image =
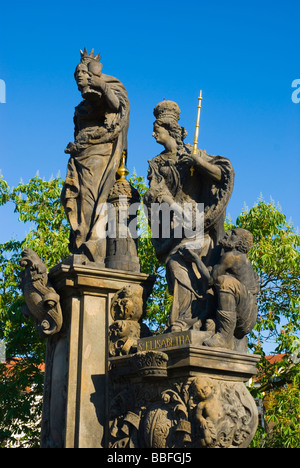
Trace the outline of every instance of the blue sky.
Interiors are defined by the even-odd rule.
[[[68,157],[63,150],[73,138],[73,111],[81,98],[72,75],[80,58],[80,48],[94,49],[102,54],[103,72],[118,77],[126,86],[131,104],[128,156],[128,169],[146,177],[148,161],[162,150],[152,137],[153,107],[164,98],[176,101],[181,109],[181,123],[188,131],[187,142],[192,143],[199,90],[203,91],[199,146],[210,154],[219,154],[231,159],[236,173],[235,189],[227,211],[234,221],[246,203],[250,208],[261,194],[268,202],[271,196],[296,227],[300,225],[299,205],[300,201],[300,105],[292,102],[292,82],[300,77],[299,54],[299,29],[300,1],[236,1],[170,0],[145,2],[137,1],[55,1],[2,2],[0,34],[0,79],[6,83],[6,103],[0,103],[0,170],[10,186],[16,186],[22,178],[25,183],[38,172],[45,180],[58,174],[65,178]],[[19,224],[9,208],[0,207],[0,243],[15,236],[22,239],[27,228]]]

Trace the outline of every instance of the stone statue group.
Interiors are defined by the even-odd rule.
[[[256,296],[258,289],[256,275],[247,257],[253,242],[251,233],[242,229],[235,229],[225,234],[224,225],[226,208],[232,193],[234,182],[234,171],[230,161],[226,157],[209,155],[203,150],[192,151],[192,146],[185,143],[186,131],[179,123],[180,110],[176,102],[165,100],[155,106],[153,136],[164,149],[159,155],[150,160],[148,174],[149,188],[144,197],[144,203],[148,210],[150,225],[153,220],[151,210],[153,206],[170,206],[170,211],[168,236],[161,230],[162,216],[156,219],[156,226],[151,226],[159,233],[152,240],[157,258],[165,264],[169,292],[174,297],[172,309],[166,327],[166,333],[192,329],[205,332],[203,344],[211,347],[247,350],[244,337],[253,329],[257,315]],[[116,78],[103,74],[100,54],[88,53],[86,49],[81,54],[81,60],[76,68],[74,76],[83,100],[75,109],[74,121],[75,127],[74,142],[70,142],[64,152],[70,154],[65,182],[61,197],[71,228],[70,242],[69,246],[71,254],[79,256],[86,262],[102,265],[107,254],[107,239],[99,236],[99,224],[108,222],[102,215],[101,207],[106,202],[118,177],[117,172],[121,163],[122,154],[126,154],[130,106],[126,90],[123,84]],[[187,237],[184,225],[180,236],[175,222],[187,203],[191,208],[190,219],[191,227],[195,226],[195,218],[199,205],[203,207],[202,235],[192,229]]]
[[[130,208],[139,200],[139,194],[126,178],[127,137],[130,107],[126,89],[118,79],[103,73],[99,55],[84,49],[74,75],[82,100],[75,110],[74,120],[75,130],[74,139],[64,151],[70,155],[61,199],[70,225],[69,256],[49,272],[38,255],[29,248],[22,252],[20,283],[26,303],[24,313],[34,318],[39,335],[48,338],[42,434],[43,447],[96,446],[117,448],[244,447],[249,445],[257,426],[257,412],[255,403],[243,383],[255,373],[256,360],[247,354],[247,335],[254,327],[257,315],[258,280],[247,255],[253,244],[253,235],[246,230],[238,228],[224,232],[225,211],[234,187],[234,171],[228,158],[212,155],[185,143],[186,131],[179,123],[181,113],[177,103],[165,99],[154,107],[153,137],[163,148],[162,152],[149,161],[148,181],[149,187],[143,199],[152,233],[152,241],[157,258],[164,264],[169,293],[173,296],[173,304],[162,336],[154,338],[143,320],[146,302],[153,286],[151,277],[141,273],[137,252],[137,239],[121,235],[121,223],[131,224],[134,217]],[[103,208],[108,204],[117,210],[119,226],[113,238],[102,235],[111,220]],[[143,340],[149,340],[150,346],[165,343],[164,351],[149,349]]]

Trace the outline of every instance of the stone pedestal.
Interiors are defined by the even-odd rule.
[[[109,269],[100,269],[95,266],[75,264],[70,265],[62,263],[50,271],[49,278],[60,296],[63,315],[63,326],[61,332],[48,338],[47,347],[44,403],[42,427],[42,447],[89,448],[102,448],[107,446],[108,388],[107,384],[108,366],[108,331],[111,320],[109,311],[111,299],[116,292],[125,286],[129,284],[147,286],[149,282],[148,276],[140,273],[133,273]]]
[[[220,349],[212,349],[198,344],[201,339],[201,332],[188,331],[139,340],[138,351],[135,355],[110,359],[110,369],[109,448],[158,448],[162,449],[197,448],[243,448],[248,447],[257,429],[258,417],[256,405],[245,384],[256,372],[256,366],[259,356]]]

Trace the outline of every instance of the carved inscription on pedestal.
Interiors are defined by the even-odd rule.
[[[185,331],[183,332],[173,333],[154,336],[145,338],[138,341],[138,351],[150,351],[162,349],[171,348],[179,346],[192,344],[192,331]]]

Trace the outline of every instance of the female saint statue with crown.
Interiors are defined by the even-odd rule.
[[[81,60],[75,71],[75,80],[84,100],[75,109],[74,121],[75,127],[74,142],[69,143],[65,151],[70,155],[66,178],[61,197],[71,228],[69,249],[71,253],[76,253],[85,255],[89,261],[102,263],[106,253],[106,239],[100,235],[103,216],[102,210],[116,179],[116,173],[120,165],[123,152],[127,150],[127,136],[130,107],[126,89],[122,83],[116,78],[103,74],[100,54],[95,55],[93,49],[89,55],[85,48],[81,55]]]
[[[165,150],[150,161],[148,174],[149,188],[144,197],[144,202],[147,207],[150,225],[153,219],[151,212],[155,203],[160,205],[168,204],[174,212],[183,214],[187,203],[192,206],[192,219],[200,204],[204,205],[203,222],[204,231],[201,242],[196,241],[199,233],[195,232],[190,236],[186,236],[184,228],[181,237],[175,234],[176,217],[171,212],[170,223],[170,235],[164,236],[161,228],[158,236],[152,240],[157,257],[166,264],[166,275],[169,291],[174,297],[169,323],[168,331],[179,331],[191,328],[200,328],[204,326],[205,320],[209,315],[214,299],[212,294],[208,291],[206,278],[199,280],[200,273],[195,271],[193,264],[193,255],[197,255],[207,268],[211,269],[218,261],[221,251],[221,246],[219,242],[224,236],[224,224],[226,208],[232,193],[234,180],[234,171],[229,160],[221,156],[212,156],[183,142],[187,134],[184,128],[179,125],[180,109],[174,101],[161,101],[154,109],[155,122],[153,135],[158,143],[163,145]],[[163,215],[161,219],[163,225]]]

